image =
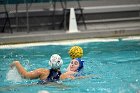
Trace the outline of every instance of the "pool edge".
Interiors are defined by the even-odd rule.
[[[122,36],[124,37],[113,37],[99,38],[94,38],[80,39],[62,40],[51,41],[37,42],[30,42],[22,43],[24,42],[20,43],[16,43],[10,44],[12,43],[8,44],[0,45],[0,49],[19,48],[27,47],[38,46],[54,45],[76,45],[81,43],[96,42],[107,42],[116,41],[117,42],[121,40],[121,41],[132,40],[140,40],[140,36],[124,36],[126,37]]]

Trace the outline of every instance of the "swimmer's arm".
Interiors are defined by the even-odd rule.
[[[75,74],[70,72],[66,72],[60,75],[60,79],[62,80],[70,78],[70,79],[74,79],[76,78],[72,75]]]
[[[67,78],[67,75],[64,73],[60,75],[60,79],[63,80]]]
[[[19,61],[14,61],[16,62],[13,62],[11,66],[15,66],[17,69],[19,73],[19,75],[20,73],[22,77],[26,79],[35,79],[40,78],[41,80],[47,78],[49,74],[49,70],[48,70],[41,68],[37,69],[30,72],[26,71],[22,65],[21,65]]]
[[[90,74],[92,75],[82,76],[77,77],[74,79],[82,79],[87,78],[96,77],[96,78],[98,77],[94,74]]]
[[[88,78],[101,78],[97,76],[94,74],[90,74],[92,75],[82,76],[76,77],[73,79],[70,80],[76,80]],[[65,79],[62,80],[65,81]]]
[[[68,75],[67,72],[65,73],[60,76],[61,81],[62,80],[64,80],[69,78],[72,79],[82,79],[92,77],[94,75],[83,76],[75,77],[72,75]]]

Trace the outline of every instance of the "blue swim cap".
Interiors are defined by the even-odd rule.
[[[84,61],[79,58],[75,58],[75,61],[76,59],[79,63],[79,66],[77,70],[79,72],[83,67],[83,63]]]

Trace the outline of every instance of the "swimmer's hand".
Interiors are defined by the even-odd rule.
[[[18,62],[19,64],[19,61],[15,61],[9,66],[13,69],[15,67]]]
[[[66,72],[67,76],[67,78],[74,79],[76,78],[72,75],[74,75],[76,73],[72,71],[68,71],[70,72]]]

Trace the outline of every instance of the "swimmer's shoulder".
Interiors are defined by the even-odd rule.
[[[39,72],[40,76],[39,75],[40,79],[40,80],[44,80],[45,79],[49,76],[50,72],[50,70],[48,69],[40,68],[36,70],[38,74]]]

